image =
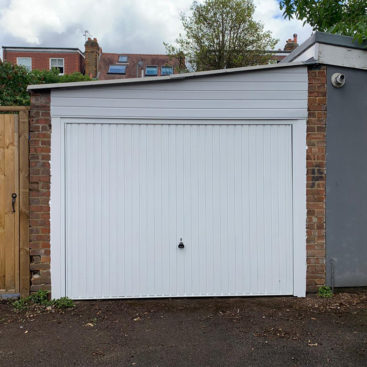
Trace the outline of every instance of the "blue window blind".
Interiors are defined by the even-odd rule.
[[[128,62],[128,56],[122,55],[121,54],[118,58],[118,62],[124,63]]]
[[[169,75],[173,74],[173,67],[171,66],[162,66],[161,69],[161,73],[162,77],[164,75]]]
[[[110,65],[109,68],[108,73],[111,74],[126,74],[126,66],[124,65]]]
[[[158,74],[158,66],[147,66],[145,71],[145,75],[150,76],[157,76]]]

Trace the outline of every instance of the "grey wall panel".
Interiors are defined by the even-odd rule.
[[[260,119],[303,119],[307,117],[307,66],[302,66],[286,69],[275,69],[190,79],[167,81],[163,82],[93,87],[88,88],[52,90],[51,113],[53,117],[108,118],[197,119],[216,119],[237,118]]]
[[[327,277],[327,283],[331,284],[332,269],[331,262],[334,262],[335,285],[340,287],[367,286],[367,71],[329,66],[327,73],[328,82],[327,95],[327,171],[326,223]],[[339,89],[333,88],[330,82],[331,75],[336,72],[345,73],[346,79],[345,87]]]

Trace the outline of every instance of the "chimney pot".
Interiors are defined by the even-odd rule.
[[[298,47],[297,39],[297,35],[295,32],[293,35],[293,39],[289,39],[287,40],[285,45],[284,50],[287,51],[291,52],[293,50]]]

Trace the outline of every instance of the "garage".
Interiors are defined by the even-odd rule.
[[[307,108],[307,67],[300,63],[289,66],[276,65],[132,80],[75,83],[71,86],[56,84],[37,87],[50,90],[51,130],[51,280],[53,297],[67,296],[74,299],[185,297],[271,295],[305,295],[306,285],[306,130]]]
[[[293,294],[292,233],[292,182],[291,125],[209,125],[121,124],[66,124],[66,291],[71,298],[112,297],[224,296],[248,294]]]

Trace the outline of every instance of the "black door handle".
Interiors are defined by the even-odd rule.
[[[185,247],[183,241],[182,243],[182,239],[181,237],[179,244],[178,243],[178,248],[183,249]]]
[[[12,210],[14,214],[15,212],[15,204],[17,196],[17,195],[16,193],[12,193],[11,198],[12,196]]]

